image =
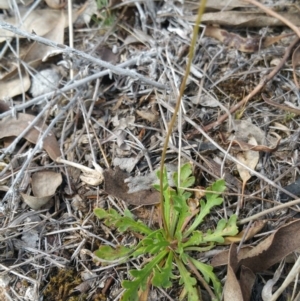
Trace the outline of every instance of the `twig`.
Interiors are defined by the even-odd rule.
[[[300,204],[300,199],[296,199],[296,200],[291,201],[274,207],[263,211],[253,215],[247,218],[245,218],[237,222],[240,225],[242,225],[251,221],[257,220],[259,218],[266,215],[267,214],[281,209],[285,209],[290,207],[296,205]]]
[[[73,22],[73,18],[72,5],[72,1],[70,0],[68,0],[68,14],[69,36],[69,47],[74,48],[74,39]],[[71,62],[71,67],[69,71],[70,79],[71,80],[73,80],[74,76],[73,62]],[[72,91],[71,94],[73,94]]]
[[[7,272],[8,271],[13,274],[21,278],[22,279],[24,279],[31,283],[35,284],[36,286],[37,282],[36,280],[21,274],[15,271],[10,270],[10,268],[0,263],[0,269],[2,269]]]
[[[276,107],[280,109],[296,115],[300,115],[300,110],[296,108],[280,104],[269,99],[263,94],[262,95],[262,99],[268,104],[272,106]]]
[[[270,299],[268,298],[270,301],[274,301],[278,300],[280,296],[284,291],[295,279],[299,274],[300,270],[300,258],[299,256],[297,260],[295,263],[289,273],[285,278],[283,282],[279,288],[277,290],[271,297]],[[298,300],[296,299],[292,298],[294,299],[292,300]]]
[[[272,10],[268,8],[262,4],[255,0],[245,0],[243,1],[248,2],[258,7],[271,16],[279,20],[293,30],[298,36],[300,39],[300,32],[299,27],[296,26],[287,19],[283,17],[279,14]]]
[[[1,114],[0,115],[0,119],[10,115],[16,111],[21,111],[42,101],[46,101],[48,99],[52,98],[53,96],[62,94],[71,90],[79,87],[92,81],[109,74],[111,70],[105,70],[103,71],[102,71],[72,83],[69,84],[58,90],[44,94],[19,105],[14,106],[10,111],[7,111]],[[128,67],[135,64],[139,61],[140,57],[136,57],[114,67],[122,68],[127,67]],[[146,52],[146,56],[152,56],[156,54],[157,53],[152,51],[147,53]]]
[[[127,70],[111,64],[102,60],[96,58],[90,55],[83,52],[67,46],[62,44],[58,44],[48,39],[27,32],[23,30],[19,29],[12,25],[8,23],[4,22],[0,22],[0,28],[4,29],[27,38],[38,42],[45,45],[53,47],[57,49],[61,49],[63,53],[64,53],[70,56],[75,55],[79,57],[83,58],[109,70],[114,73],[119,75],[128,76],[136,80],[139,80],[143,82],[159,89],[166,89],[166,86],[151,80],[140,74],[134,71]]]

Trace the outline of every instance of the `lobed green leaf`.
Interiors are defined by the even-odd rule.
[[[178,267],[180,274],[181,277],[179,283],[184,285],[184,288],[188,298],[188,301],[198,301],[200,300],[197,288],[196,286],[197,282],[195,278],[191,276],[190,272],[188,272],[187,268],[186,268],[181,260],[175,257],[176,263]],[[179,300],[182,300],[186,297],[183,295],[179,297]]]
[[[233,236],[237,234],[238,232],[238,228],[236,224],[237,220],[237,216],[236,215],[232,215],[228,221],[224,219],[219,220],[217,227],[214,231],[208,231],[204,236],[204,241],[208,242],[212,242],[223,243],[224,241],[224,237],[227,236]]]
[[[152,233],[146,237],[138,244],[144,247],[143,249],[145,253],[148,253],[153,254],[157,253],[163,249],[164,249],[170,245],[171,244],[167,241],[162,232],[162,229],[160,229]]]
[[[130,249],[120,245],[115,248],[110,247],[112,246],[105,245],[104,246],[100,246],[99,249],[94,252],[95,255],[101,259],[103,259],[109,261],[113,261],[121,258],[130,256],[130,253],[132,253],[132,249]]]
[[[226,188],[224,180],[218,180],[206,189],[206,203],[204,200],[200,200],[200,205],[201,209],[199,213],[192,224],[186,232],[185,231],[184,237],[188,237],[203,221],[205,217],[209,214],[211,209],[216,206],[221,205],[223,201],[223,198],[218,195],[223,192]]]
[[[211,282],[212,282],[214,288],[214,292],[217,298],[214,300],[212,301],[217,301],[221,300],[222,294],[222,287],[221,283],[213,272],[213,267],[209,265],[203,263],[191,257],[189,257],[189,258],[194,265],[199,271],[203,276],[205,280],[208,284]]]
[[[182,244],[184,249],[185,248],[191,246],[197,246],[204,242],[203,239],[203,233],[200,231],[193,231],[192,235],[191,235],[187,241]]]
[[[171,283],[170,279],[173,278],[172,269],[173,256],[173,252],[170,251],[167,258],[166,262],[165,262],[163,267],[161,268],[158,266],[154,268],[154,275],[152,280],[152,284],[157,287],[168,288],[172,286],[172,281]]]
[[[143,234],[148,234],[152,233],[152,230],[143,223],[140,221],[136,221],[133,219],[133,215],[131,214],[127,211],[124,213],[128,216],[122,216],[118,214],[116,210],[112,209],[106,210],[100,208],[96,208],[95,210],[94,208],[94,214],[100,219],[104,219],[104,223],[109,227],[114,227],[118,229],[121,233],[127,231],[134,231]]]
[[[126,289],[121,299],[123,301],[138,301],[138,293],[139,289],[145,291],[148,277],[152,274],[154,267],[161,262],[168,252],[165,250],[161,252],[156,256],[147,264],[140,270],[131,270],[130,273],[135,279],[128,281],[130,280],[125,280],[122,282],[122,286]]]

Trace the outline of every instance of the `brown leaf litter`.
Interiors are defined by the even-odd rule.
[[[300,227],[299,226],[300,221],[295,221],[281,227],[255,247],[239,252],[237,250],[237,246],[234,244],[231,245],[230,250],[219,254],[213,258],[212,263],[213,266],[217,266],[221,264],[228,264],[228,276],[224,290],[224,300],[231,300],[235,301],[242,300],[246,301],[250,300],[252,286],[254,285],[255,275],[256,273],[265,271],[276,263],[280,261],[289,254],[300,248],[300,241],[294,238],[299,236]]]
[[[21,113],[20,112],[16,118],[11,116],[3,118],[0,122],[0,139],[4,138],[13,137],[17,137],[25,131],[23,130],[30,129],[24,134],[24,138],[30,142],[36,144],[39,142],[39,138],[43,130],[44,130],[48,127],[42,123],[44,122],[37,121],[34,125],[30,127],[30,125],[36,118],[32,115]],[[61,155],[60,148],[54,134],[52,132],[44,139],[43,143],[43,147],[48,153],[50,158],[54,161]]]
[[[38,122],[34,125],[30,127],[30,124],[35,120],[35,116],[23,113],[19,113],[17,118],[11,116],[3,118],[0,122],[0,139],[4,138],[13,137],[17,137],[27,129],[29,128],[23,137],[30,142],[36,144],[39,142],[39,138],[43,130],[44,130],[48,127],[41,122]],[[43,147],[47,152],[52,160],[55,161],[61,154],[59,145],[53,132],[50,132],[48,136],[44,139],[43,143]]]
[[[110,195],[111,195],[125,201],[128,205],[129,204],[137,206],[144,205],[151,205],[159,203],[160,199],[160,193],[153,188],[149,187],[149,189],[131,193],[128,193],[129,189],[127,184],[125,183],[125,179],[129,177],[129,175],[118,168],[114,170],[108,170],[104,171],[104,176],[105,180],[104,191]]]
[[[122,214],[126,207],[152,227],[160,219],[153,206],[159,202],[159,193],[152,188],[155,172],[161,165],[161,150],[185,68],[197,3],[175,1],[146,3],[113,1],[94,15],[96,3],[89,0],[79,8],[69,7],[73,15],[75,52],[67,48],[69,39],[63,35],[68,33],[67,8],[49,9],[43,2],[36,7],[23,5],[24,1],[16,1],[20,13],[5,0],[0,0],[0,7],[8,13],[5,21],[17,25],[32,7],[29,17],[20,23],[32,40],[16,40],[15,33],[1,30],[0,105],[6,113],[0,117],[0,220],[1,224],[0,281],[4,287],[4,298],[16,299],[79,300],[120,299],[121,279],[129,279],[128,269],[132,268],[131,261],[116,267],[100,265],[93,261],[93,251],[101,245],[134,245],[138,238],[128,233],[117,236],[113,229],[107,228],[91,214],[93,207],[112,208]],[[278,266],[279,262],[298,247],[298,218],[295,203],[285,203],[278,209],[276,202],[289,200],[293,194],[299,195],[298,155],[299,121],[298,69],[299,39],[292,37],[297,31],[269,12],[256,7],[252,1],[231,0],[225,5],[222,1],[208,0],[203,20],[206,27],[198,38],[191,70],[182,100],[182,107],[169,142],[166,162],[176,167],[179,161],[193,161],[197,187],[207,187],[217,178],[225,178],[227,188],[223,206],[212,212],[202,227],[215,226],[215,220],[237,213],[241,225],[239,235],[227,239],[225,246],[218,246],[213,252],[231,249],[212,258],[211,253],[198,253],[199,259],[215,265],[215,271],[225,285],[224,300],[256,300],[261,297],[274,298],[278,295],[288,298],[293,295],[296,263],[287,260]],[[283,4],[275,3],[277,12],[298,27],[299,14],[291,1]],[[154,300],[178,300],[179,289],[157,290],[149,287],[149,295]],[[99,58],[118,67],[120,72],[104,70]],[[33,83],[37,80],[48,89],[37,92]],[[50,123],[52,132],[42,142],[41,137]],[[134,262],[137,269],[144,265],[144,257]],[[39,43],[40,36],[52,40],[52,44]],[[46,1],[52,6],[62,6],[58,1]],[[286,285],[282,279],[288,275],[293,279]],[[195,126],[205,130],[201,136]],[[58,71],[56,77],[46,70]],[[22,201],[21,194],[27,199],[28,205]],[[36,196],[34,204],[28,199]],[[287,195],[280,187],[286,187]],[[264,293],[258,290],[260,283]]]

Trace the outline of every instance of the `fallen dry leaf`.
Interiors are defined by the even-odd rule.
[[[25,203],[31,208],[35,210],[37,210],[48,203],[53,196],[37,197],[29,195],[22,193],[20,193]]]
[[[27,91],[30,87],[31,81],[29,76],[25,71],[20,78],[17,66],[13,66],[9,72],[3,76],[0,82],[0,98],[13,97]],[[40,43],[34,42],[29,48],[26,52],[26,54],[22,56],[22,60],[33,68],[37,68],[42,61],[46,61],[51,56],[59,54],[61,52],[54,48]],[[44,35],[44,37],[58,44],[63,44],[64,40],[64,29],[66,26],[66,19],[65,14],[61,11],[59,15],[57,15],[55,25],[51,24],[52,28]]]
[[[227,279],[225,283],[224,290],[224,300],[227,301],[244,301],[243,294],[242,290],[241,289],[240,284],[236,276],[236,274],[238,267],[237,256],[230,256],[227,271]],[[237,250],[234,249],[233,252],[231,249],[233,249],[235,245],[231,245],[230,251],[230,254],[237,255],[232,253]]]
[[[270,236],[255,247],[248,253],[246,257],[240,260],[240,264],[249,267],[254,273],[258,272],[263,271],[267,269],[284,258],[286,256],[292,252],[300,248],[300,239],[294,239],[300,237],[300,220],[295,221],[283,226],[277,230]]]
[[[243,292],[242,296],[243,298],[239,300],[250,301],[249,291],[251,292],[252,285],[253,280],[251,275],[266,270],[275,264],[279,262],[289,254],[300,248],[300,240],[298,238],[300,234],[300,219],[278,228],[275,232],[253,248],[241,249],[238,254],[236,244],[232,244],[229,252],[223,252],[214,257],[211,263],[214,266],[223,265],[227,258],[227,263],[229,263],[228,272],[229,279],[228,277],[229,284],[226,282],[224,290],[224,295],[232,296],[231,286],[235,286],[235,290]],[[239,283],[240,287],[236,287],[237,283]],[[237,300],[239,299],[225,299],[228,300]],[[244,274],[240,272],[244,270]]]
[[[239,264],[237,258],[237,248],[235,244],[232,244],[230,248],[229,255],[229,262],[227,270],[227,280],[226,280],[223,293],[224,293],[224,301],[248,301],[250,300],[252,288],[255,282],[255,274],[247,267],[243,266],[239,267]],[[240,275],[237,277],[236,275]]]
[[[256,27],[279,26],[285,26],[282,22],[276,18],[269,16],[264,13],[260,11],[254,11],[249,12],[245,11],[222,11],[220,12],[212,12],[203,14],[201,22],[205,24],[213,24],[225,26],[246,27]],[[284,18],[288,19],[292,23],[297,26],[300,26],[300,18],[299,13],[295,11],[296,12],[281,12],[280,15]],[[194,22],[197,16],[193,15],[194,16],[188,16],[182,17],[186,20]]]
[[[210,263],[213,267],[217,267],[227,265],[228,263],[229,250],[225,250],[215,255],[212,259]],[[249,251],[253,249],[253,247],[249,246],[243,246],[239,251],[237,255],[238,261],[239,261],[246,256],[249,252]]]
[[[140,191],[147,190],[153,186],[155,184],[159,184],[159,180],[156,175],[157,171],[158,170],[155,170],[145,175],[141,175],[134,177],[130,177],[128,176],[125,180],[126,185],[128,185],[128,193],[131,194],[134,192],[138,192]],[[174,187],[175,186],[176,186],[173,180],[173,176],[172,176],[175,171],[177,171],[177,166],[174,164],[168,163],[165,165],[167,172],[167,176],[169,185]]]
[[[286,133],[286,134],[289,138],[291,134],[291,130],[286,126],[280,123],[276,122],[274,122],[274,126],[277,128],[275,129],[283,132]]]
[[[128,204],[139,206],[137,205],[150,205],[159,203],[160,199],[160,195],[159,192],[152,188],[145,190],[137,191],[139,192],[128,193],[129,189],[127,184],[125,183],[125,179],[129,178],[129,175],[118,168],[114,170],[108,170],[104,171],[104,184],[105,182],[104,188],[105,192],[113,196],[121,199]]]
[[[54,28],[59,21],[62,11],[61,10],[47,9],[36,9],[31,12],[22,23],[22,26],[19,26],[19,17],[15,17],[15,16],[5,19],[5,23],[6,22],[23,30],[29,32],[33,32],[40,36],[44,36]],[[0,29],[0,43],[5,41],[7,38],[11,38],[16,37],[14,33],[4,29]],[[74,23],[78,17],[82,12],[81,10],[84,8],[84,4],[80,9],[72,11],[73,17],[72,19]],[[20,9],[20,14],[21,18],[28,13],[27,9]],[[69,26],[68,19],[67,17],[65,19],[65,27]],[[67,12],[63,10],[63,13],[67,16]],[[20,38],[24,38],[22,35]]]
[[[150,122],[154,122],[158,120],[159,115],[149,111],[140,110],[136,110],[137,115],[138,115],[142,118]]]
[[[242,149],[246,150],[250,149],[260,151],[264,150],[269,152],[275,150],[275,149],[279,142],[278,143],[279,136],[274,137],[274,133],[265,136],[265,132],[260,128],[252,123],[251,121],[247,120],[234,120],[234,135],[228,136],[228,140],[232,141],[233,144],[239,144]],[[249,145],[248,143],[249,137],[254,137],[257,143],[256,145]],[[226,139],[221,136],[224,143],[226,143]],[[271,147],[266,146],[270,145]]]
[[[234,123],[234,138],[238,140],[241,140],[247,142],[249,138],[250,137],[254,137],[258,144],[263,144],[264,139],[265,135],[264,131],[260,128],[252,123],[251,121],[245,120],[235,120]]]
[[[26,54],[23,58],[23,61],[27,62],[31,67],[36,68],[41,61],[46,61],[48,57],[52,54],[58,54],[57,49],[40,43],[34,42],[28,50]],[[64,44],[64,30],[66,23],[66,15],[62,12],[56,18],[56,23],[43,37],[48,39],[58,44]]]
[[[293,107],[281,104],[280,104],[269,99],[263,94],[262,93],[262,97],[265,102],[270,105],[278,108],[285,111],[296,114],[296,115],[300,115],[300,109]]]
[[[139,162],[143,155],[141,151],[137,156],[133,157],[126,158],[121,158],[115,157],[113,160],[113,166],[117,166],[129,173],[133,170],[138,162]]]
[[[247,166],[253,170],[255,170],[255,168],[259,160],[259,153],[256,151],[251,150],[247,150],[242,153],[238,153],[237,155],[237,159],[242,163]],[[237,164],[237,169],[241,178],[243,182],[242,191],[242,195],[243,197],[244,193],[245,186],[250,178],[251,178],[251,174],[250,173],[246,168],[241,165]],[[257,143],[254,137],[250,137],[249,142],[249,144],[253,145],[257,145]]]
[[[30,84],[31,84],[30,78],[27,72],[22,72],[21,76],[21,78],[17,72],[14,72],[9,75],[11,76],[6,76],[5,81],[4,79],[0,80],[0,99],[5,99],[13,97],[17,95],[19,95],[26,92],[30,88]]]
[[[225,2],[227,3],[220,2],[220,0],[208,0],[206,4],[205,10],[220,10],[225,11],[240,8],[253,8],[254,6],[250,4],[246,3],[241,0],[232,0]],[[198,6],[194,7],[197,8],[198,8]]]
[[[35,32],[37,35],[42,36],[46,35],[50,31],[55,27],[61,15],[61,11],[57,10],[45,9],[43,10],[33,10],[26,19],[22,23],[21,29],[28,32]],[[0,42],[4,42],[8,38],[12,38],[16,35],[9,31],[0,28]],[[17,17],[13,16],[4,20],[11,25],[18,26],[19,20]],[[20,16],[23,17],[27,13],[27,9],[20,9]],[[67,20],[65,26],[66,28],[68,25]],[[24,37],[19,37],[22,38]]]
[[[61,174],[56,172],[50,171],[39,171],[41,172],[37,172],[32,175],[32,181],[31,183],[33,195],[37,197],[41,197],[45,196],[54,195],[55,192],[62,182],[62,178]]]
[[[269,147],[264,145],[255,145],[239,140],[235,139],[231,140],[232,145],[239,145],[242,151],[246,151],[250,150],[258,152],[262,152],[271,153],[277,150],[278,147],[281,140],[281,138],[277,133],[273,132],[272,131],[272,135],[277,137],[277,139],[276,143],[273,147]]]
[[[32,81],[30,89],[30,94],[31,92],[32,97],[37,97],[44,94],[54,91],[59,87],[59,84],[61,79],[61,75],[58,69],[54,65],[52,68],[44,69],[38,72],[32,77]],[[41,103],[36,103],[39,104]]]
[[[62,181],[62,177],[60,173],[58,173],[51,171],[40,171],[42,172],[37,172],[32,175],[31,184],[32,188],[33,196],[22,193],[21,194],[26,204],[32,208],[32,209],[37,210],[47,203],[52,198],[55,193],[57,188],[61,185]]]
[[[3,118],[0,122],[0,139],[7,137],[16,137],[20,135],[30,124],[35,118],[35,116],[29,114],[19,113],[17,118],[10,116]],[[60,148],[55,136],[51,131],[50,134],[45,138],[43,142],[43,146],[44,150],[48,153],[49,157],[54,161],[61,155]],[[24,136],[25,139],[32,143],[36,144],[39,140],[42,131],[46,129],[46,126],[42,126],[42,122],[38,122],[35,126],[30,129]]]
[[[251,53],[267,47],[273,44],[290,35],[291,34],[285,35],[281,35],[274,37],[266,37],[264,38],[260,37],[256,37],[244,38],[237,34],[229,32],[225,30],[218,27],[210,26],[206,26],[204,34],[205,36],[212,37],[220,41],[226,46],[234,48],[242,52]]]

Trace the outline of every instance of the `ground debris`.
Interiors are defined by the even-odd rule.
[[[113,208],[123,215],[127,209],[150,225],[157,225],[161,221],[159,205],[160,193],[152,187],[157,181],[156,172],[161,165],[161,152],[185,70],[198,2],[166,1],[126,2],[89,0],[84,3],[72,3],[73,20],[69,24],[65,2],[46,1],[60,9],[52,10],[43,2],[36,7],[27,6],[28,1],[17,1],[11,8],[10,1],[2,0],[0,4],[1,10],[7,10],[3,22],[14,22],[19,37],[25,31],[25,39],[15,40],[16,34],[2,28],[0,63],[0,269],[1,276],[0,300],[8,296],[13,300],[53,300],[119,300],[122,291],[121,280],[126,279],[131,265],[143,264],[145,258],[115,266],[94,261],[93,252],[101,245],[134,245],[139,239],[129,232],[118,237],[92,214],[94,208]],[[225,5],[220,1],[210,0],[203,19],[207,25],[198,37],[191,69],[182,99],[181,110],[171,136],[165,163],[170,174],[177,170],[179,163],[192,162],[197,187],[207,187],[218,178],[224,178],[227,186],[224,207],[211,214],[220,217],[229,218],[231,214],[238,213],[238,220],[245,220],[274,207],[277,202],[286,202],[300,193],[295,188],[299,183],[299,113],[300,99],[297,87],[299,82],[298,41],[289,28],[245,1],[234,0]],[[247,231],[260,219],[246,225],[241,231],[245,237],[238,237],[241,248],[246,237],[248,246],[257,246],[261,236],[280,229],[295,219],[297,209],[286,204],[286,208],[266,214],[261,232],[251,236]],[[300,24],[292,0],[273,7],[297,26]],[[156,300],[178,300],[180,291],[172,289],[154,290],[148,294]],[[46,207],[25,204],[20,196],[39,195],[48,190]],[[35,187],[36,177],[45,173],[59,174],[59,179],[47,178]],[[248,157],[242,168],[232,159],[241,156]],[[33,13],[19,26],[16,22],[28,12],[30,7]],[[272,277],[262,273],[260,280],[266,282]],[[225,277],[226,269],[219,267],[218,274]],[[74,49],[69,47],[73,31]],[[208,222],[215,227],[215,217]],[[173,179],[168,177],[169,184],[173,187]],[[87,279],[81,277],[82,273],[90,275]],[[237,277],[233,270],[230,277]],[[257,261],[251,260],[251,268]]]

